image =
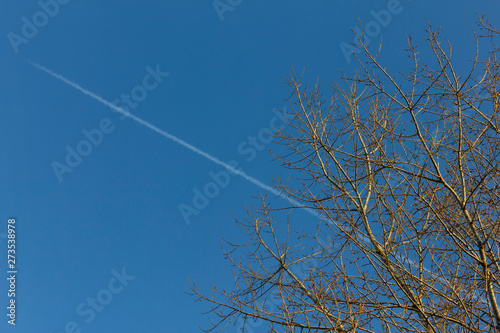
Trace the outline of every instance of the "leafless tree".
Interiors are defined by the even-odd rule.
[[[286,79],[292,92],[289,100],[293,117],[276,135],[285,152],[275,156],[294,178],[290,181],[276,181],[276,185],[291,204],[284,208],[291,211],[304,209],[313,214],[307,221],[307,230],[298,237],[292,232],[297,226],[270,198],[262,196],[258,205],[248,209],[246,219],[236,221],[244,229],[249,240],[246,244],[230,244],[226,254],[234,267],[235,285],[232,291],[213,289],[210,295],[204,294],[193,282],[192,289],[197,298],[211,303],[216,320],[210,330],[230,330],[283,332],[500,332],[500,165],[499,82],[496,41],[500,31],[480,17],[476,51],[470,64],[453,65],[451,44],[440,40],[438,31],[429,26],[425,62],[421,58],[409,36],[407,53],[410,65],[407,73],[394,75],[382,62],[380,48],[373,53],[365,44],[362,36],[357,36],[365,55],[358,57],[361,73],[330,85],[325,98],[318,83],[311,90],[293,73]]]

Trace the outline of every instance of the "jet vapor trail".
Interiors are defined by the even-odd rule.
[[[115,111],[124,115],[132,119],[138,123],[177,143],[178,144],[211,161],[242,177],[257,186],[272,193],[277,196],[293,204],[298,207],[300,207],[300,203],[293,199],[288,197],[284,194],[239,170],[226,163],[179,138],[126,111],[106,100],[100,96],[92,92],[69,80],[63,76],[54,72],[43,66],[30,61],[27,61],[33,66],[49,74],[59,80],[87,95]],[[309,208],[301,208],[316,217],[321,218],[321,216],[313,210]],[[366,236],[360,235],[369,245],[370,243],[369,239]],[[324,220],[328,225],[333,225],[332,221]],[[415,262],[409,261],[410,265],[417,267],[416,266]]]
[[[117,106],[98,95],[84,88],[61,75],[56,73],[45,67],[34,62],[28,61],[31,65],[76,89],[88,96],[110,108],[114,111],[122,114],[127,117],[165,137],[203,157],[218,165],[222,166],[228,170],[242,177],[253,184],[282,198],[297,206],[301,205],[295,200],[286,196],[284,194],[253,177],[248,175],[244,172],[236,169],[230,165],[192,145],[185,141],[157,127],[146,121]],[[317,217],[318,214],[309,209],[305,209]]]

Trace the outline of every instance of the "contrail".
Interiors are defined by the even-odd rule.
[[[263,189],[268,191],[284,199],[297,206],[301,205],[295,200],[286,196],[284,194],[253,177],[248,175],[244,172],[236,169],[230,165],[192,145],[185,141],[159,128],[144,120],[117,106],[98,95],[82,87],[76,83],[71,81],[63,76],[54,72],[43,66],[28,60],[31,65],[43,71],[61,81],[85,94],[108,107],[114,111],[118,112],[144,126],[167,138],[199,155],[204,157],[214,163],[221,166]],[[307,208],[305,209],[317,217],[318,214]]]
[[[281,198],[293,204],[298,207],[300,207],[300,203],[253,177],[248,175],[244,172],[236,169],[230,165],[177,137],[128,112],[106,100],[100,96],[84,88],[61,75],[54,72],[43,66],[30,61],[27,61],[33,66],[49,74],[59,80],[87,95],[115,111],[124,115],[132,119],[138,123],[190,150],[197,154],[202,156],[214,163],[221,166],[263,189],[268,191]],[[306,211],[310,214],[316,217],[321,218],[320,214],[309,208],[301,207]],[[416,267],[417,265],[412,261],[410,259],[406,258],[412,266]],[[333,225],[332,221],[324,220],[328,225]],[[366,236],[361,235],[364,240],[370,243]],[[4,234],[0,234],[0,238],[5,237]]]

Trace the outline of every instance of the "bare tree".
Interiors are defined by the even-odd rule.
[[[287,80],[292,92],[289,100],[293,117],[276,135],[286,152],[274,156],[296,177],[290,182],[276,181],[276,185],[291,204],[285,209],[292,210],[305,209],[318,218],[307,219],[307,231],[296,237],[292,231],[297,226],[282,211],[270,204],[271,199],[263,195],[258,206],[248,209],[246,218],[236,222],[247,232],[248,244],[230,244],[226,254],[234,267],[235,284],[232,292],[215,289],[208,296],[192,283],[193,294],[199,299],[210,302],[217,319],[210,330],[236,326],[236,330],[284,332],[500,332],[500,168],[499,80],[495,41],[500,32],[480,17],[481,34],[475,38],[478,46],[473,60],[461,71],[453,65],[451,44],[440,41],[438,32],[429,27],[427,42],[431,57],[424,64],[409,36],[407,53],[411,63],[408,73],[394,75],[381,62],[380,49],[373,53],[365,44],[362,36],[357,36],[365,55],[359,59],[362,73],[330,85],[329,95],[324,97],[319,83],[309,90],[294,73]],[[478,47],[484,43],[485,55],[483,59]]]

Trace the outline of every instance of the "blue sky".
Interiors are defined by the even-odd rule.
[[[298,72],[305,68],[304,82],[313,83],[319,76],[325,84],[338,79],[341,72],[353,73],[357,66],[348,62],[339,45],[353,42],[351,27],[375,21],[372,12],[393,8],[391,18],[373,38],[383,37],[383,59],[393,73],[406,69],[405,34],[410,34],[423,47],[428,18],[453,44],[456,58],[464,61],[474,56],[473,30],[477,13],[499,13],[499,1],[360,1],[219,1],[232,10],[216,9],[212,1],[58,1],[43,1],[1,2],[0,97],[2,101],[0,185],[0,222],[1,276],[6,277],[7,219],[16,217],[17,313],[15,328],[7,323],[7,279],[0,279],[0,332],[45,332],[191,332],[207,326],[208,304],[195,303],[188,294],[188,276],[207,289],[215,282],[223,286],[231,284],[231,271],[220,250],[220,237],[242,237],[232,215],[243,217],[243,205],[264,190],[239,175],[219,178],[220,184],[210,189],[212,198],[193,204],[194,197],[224,171],[224,167],[130,119],[121,119],[117,112],[30,64],[29,60],[56,72],[123,109],[128,104],[131,113],[226,163],[230,161],[263,184],[272,184],[273,175],[287,175],[266,151],[274,145],[258,136],[266,127],[283,123],[272,110],[284,108],[289,88],[282,83],[293,65]],[[107,303],[93,309],[89,302],[96,297]],[[182,215],[180,207],[189,207],[197,213]],[[40,25],[29,31],[34,19]],[[498,18],[491,15],[492,23],[499,25]],[[52,15],[40,14],[43,6]],[[230,326],[225,332],[237,332]],[[308,221],[305,214],[298,219]]]

